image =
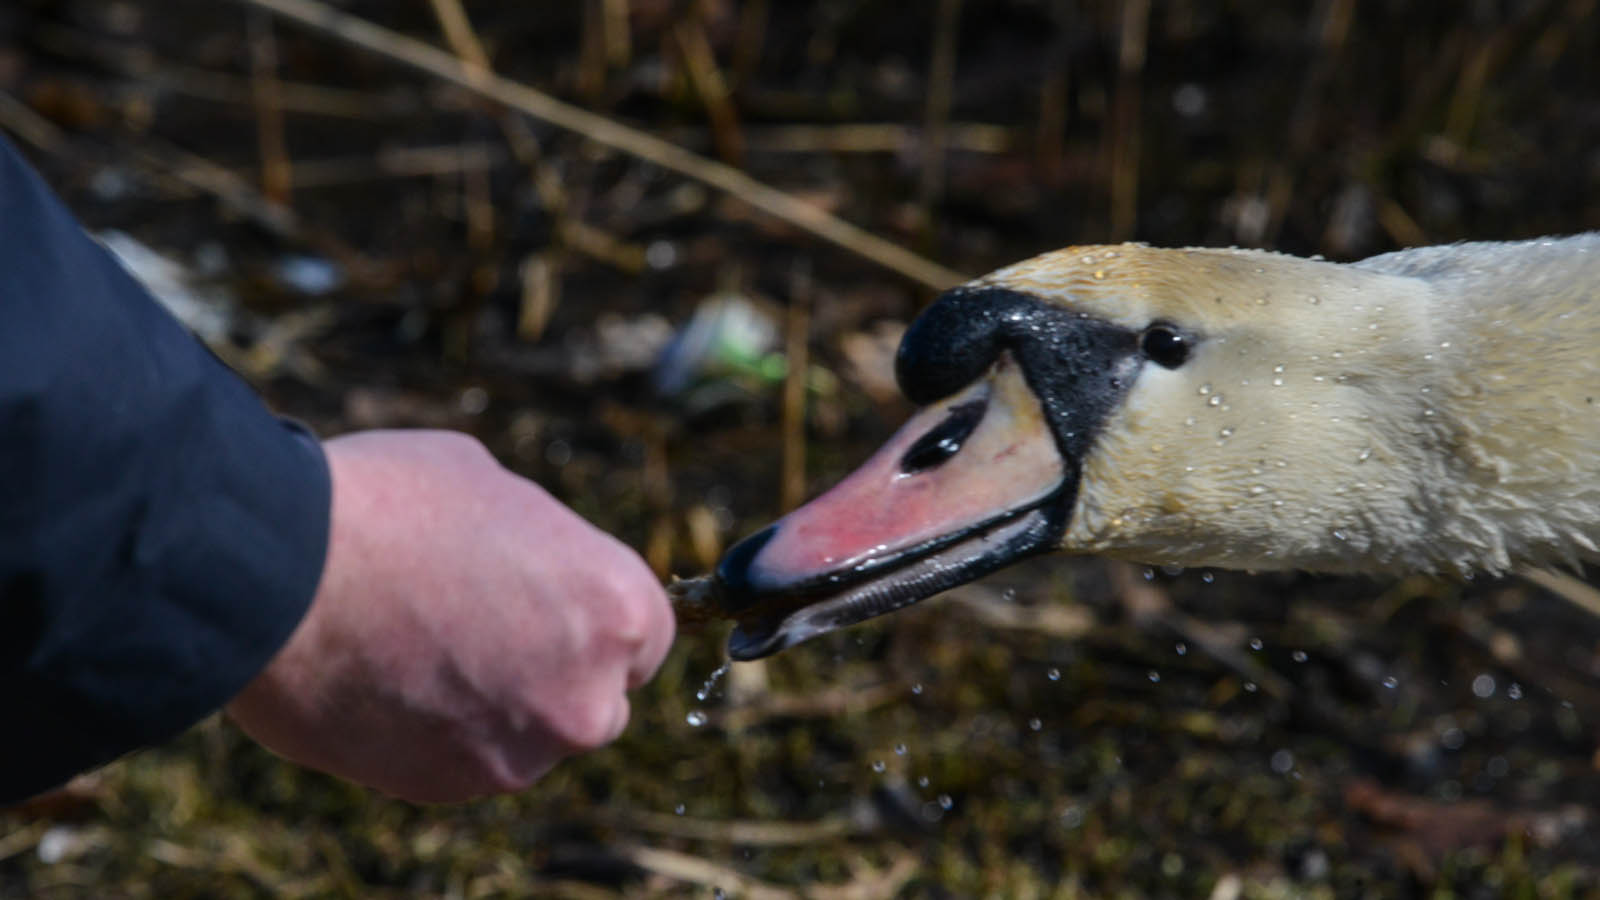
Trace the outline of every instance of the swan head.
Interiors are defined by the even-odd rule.
[[[725,612],[739,621],[729,645],[735,659],[759,658],[820,634],[908,605],[1032,555],[1050,551],[1091,552],[1161,564],[1349,570],[1356,558],[1406,555],[1393,529],[1413,528],[1426,486],[1418,481],[1416,432],[1429,429],[1416,288],[1408,279],[1258,251],[1167,250],[1123,245],[1068,248],[1000,270],[940,296],[908,328],[896,357],[900,389],[921,408],[867,462],[829,491],[731,548],[717,568]]]

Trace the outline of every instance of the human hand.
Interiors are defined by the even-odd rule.
[[[536,485],[505,470],[471,437],[449,432],[375,431],[334,439],[324,443],[334,486],[328,557],[314,603],[283,651],[227,708],[231,716],[258,742],[292,760],[416,802],[449,802],[525,788],[565,756],[599,747],[623,732],[630,714],[626,692],[652,677],[674,638],[674,620],[664,592],[644,563],[623,544],[587,523]]]

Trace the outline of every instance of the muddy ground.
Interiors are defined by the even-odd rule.
[[[889,897],[1595,897],[1600,886],[1600,618],[1528,580],[1375,580],[1141,569],[1062,557],[1033,563],[938,600],[734,671],[701,702],[695,693],[721,661],[721,631],[686,632],[615,747],[566,764],[527,794],[451,808],[414,808],[279,762],[216,719],[25,808],[0,813],[0,897],[432,896]],[[327,433],[381,426],[462,427],[667,572],[699,573],[722,547],[850,470],[908,411],[883,374],[894,334],[933,294],[932,281],[888,269],[858,242],[829,243],[698,181],[485,101],[467,90],[238,2],[21,1],[0,8],[0,124],[95,231],[117,230],[171,261],[204,310],[192,323],[280,409]],[[465,4],[471,31],[445,36],[431,4],[361,1],[339,7],[395,32],[488,60],[499,74],[741,170],[958,273],[974,274],[1058,245],[1128,238],[1164,245],[1248,245],[1345,260],[1417,243],[1520,237],[1600,228],[1600,32],[1594,0],[1438,4],[1323,0],[1307,9],[1260,1],[896,3],[626,0]],[[674,383],[654,369],[665,340],[714,307],[752,326],[720,359]]]

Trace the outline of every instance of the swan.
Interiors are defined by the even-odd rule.
[[[895,358],[897,382],[919,410],[862,466],[824,494],[730,548],[713,573],[716,605],[737,623],[728,648],[735,659],[751,659],[912,603],[1032,555],[1052,551],[1098,554],[1150,564],[1350,573],[1499,573],[1523,564],[1572,563],[1600,555],[1600,231],[1570,237],[1417,248],[1343,264],[1251,249],[1159,249],[1140,244],[1072,246],[1000,269],[939,296],[907,329]]]

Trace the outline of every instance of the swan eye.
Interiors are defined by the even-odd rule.
[[[1146,329],[1140,340],[1140,351],[1146,358],[1168,369],[1176,369],[1186,361],[1192,348],[1192,340],[1169,325],[1156,324]]]

